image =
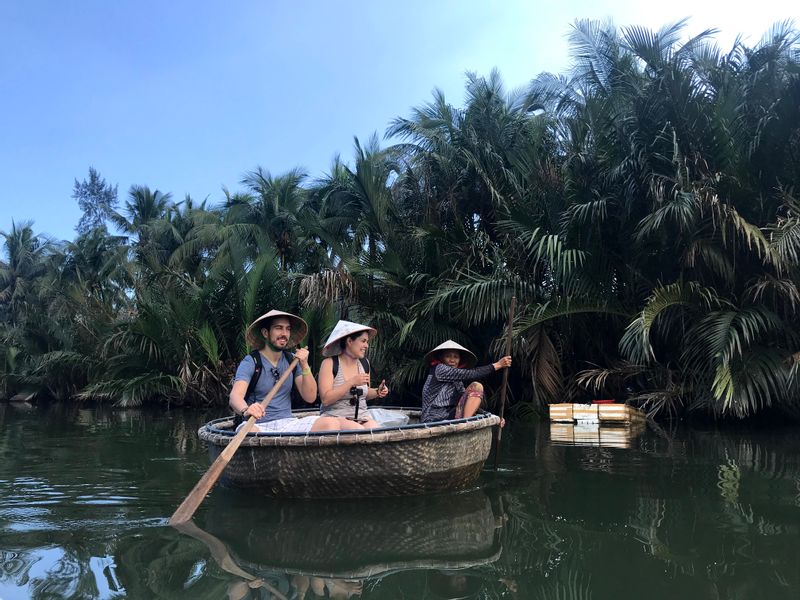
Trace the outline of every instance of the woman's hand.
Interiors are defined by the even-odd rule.
[[[499,370],[510,367],[512,363],[512,360],[511,356],[504,356],[493,364],[495,370]]]
[[[370,380],[370,376],[367,372],[362,374],[358,374],[351,377],[345,382],[348,388],[353,386],[358,387],[364,385],[369,385]]]
[[[385,380],[382,380],[380,384],[376,389],[376,397],[380,398],[384,398],[388,395],[390,390],[385,384]]]

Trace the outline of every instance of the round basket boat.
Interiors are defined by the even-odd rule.
[[[499,424],[500,418],[484,411],[470,418],[422,424],[418,422],[419,410],[396,409],[410,417],[411,424],[370,430],[310,433],[306,434],[268,433],[248,434],[222,474],[221,481],[232,487],[255,488],[268,495],[278,497],[309,498],[381,497],[425,494],[462,489],[476,480],[490,451],[493,427]],[[214,460],[234,437],[232,419],[224,418],[207,423],[199,431],[200,438],[207,443]],[[294,416],[302,417],[314,413],[299,411]]]

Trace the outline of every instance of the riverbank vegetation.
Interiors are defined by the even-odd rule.
[[[409,402],[418,395],[426,369],[421,356],[448,337],[478,351],[482,360],[499,355],[511,296],[519,298],[514,341],[513,404],[520,411],[539,410],[549,402],[615,396],[665,416],[690,412],[739,418],[774,410],[799,415],[800,376],[800,44],[791,24],[778,24],[756,45],[719,50],[708,32],[687,40],[682,23],[654,31],[579,21],[570,34],[573,68],[564,75],[540,74],[522,91],[508,93],[499,74],[468,75],[464,107],[455,106],[437,90],[429,101],[388,125],[386,142],[356,140],[352,158],[336,160],[325,175],[315,179],[300,170],[275,175],[262,166],[244,174],[240,187],[215,201],[181,200],[143,185],[132,187],[123,198],[93,170],[73,191],[85,213],[75,240],[58,242],[36,233],[31,223],[14,223],[3,232],[0,271],[0,396],[35,393],[62,399],[102,399],[128,406],[150,401],[223,403],[234,365],[245,352],[244,329],[254,317],[273,307],[300,312],[310,325],[309,344],[319,365],[319,348],[338,317],[370,323],[381,331],[371,350],[374,368]]]

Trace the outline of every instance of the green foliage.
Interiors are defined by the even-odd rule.
[[[456,108],[437,90],[430,101],[389,124],[392,146],[382,148],[377,136],[355,141],[351,162],[337,157],[326,175],[312,181],[298,168],[276,176],[259,166],[243,175],[241,192],[225,192],[218,202],[173,201],[169,194],[134,185],[117,213],[110,187],[91,169],[89,181],[76,185],[75,196],[86,204],[81,236],[60,244],[34,234],[31,223],[11,224],[0,258],[0,390],[6,397],[24,390],[64,398],[102,398],[127,406],[149,401],[223,403],[233,369],[246,350],[244,332],[251,320],[272,307],[302,313],[309,323],[312,361],[320,362],[319,349],[337,318],[367,322],[381,331],[369,349],[375,374],[413,403],[428,369],[421,357],[447,337],[474,349],[484,365],[501,354],[511,296],[518,298],[511,378],[516,415],[529,415],[555,400],[617,397],[667,415],[693,411],[719,416],[745,417],[769,409],[799,412],[800,204],[794,194],[800,182],[800,71],[798,34],[789,23],[777,23],[754,48],[738,42],[725,54],[710,41],[711,30],[687,39],[684,20],[656,30],[577,20],[570,34],[573,69],[564,74],[539,74],[524,91],[506,92],[499,73],[467,75],[465,105]],[[125,237],[112,235],[97,225],[107,216]]]

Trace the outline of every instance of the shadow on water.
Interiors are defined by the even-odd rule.
[[[796,430],[647,429],[622,442],[618,431],[610,437],[571,432],[569,442],[547,424],[508,426],[500,472],[485,471],[476,487],[466,492],[425,497],[336,501],[267,500],[246,492],[216,487],[198,511],[196,529],[181,532],[164,525],[168,516],[210,464],[206,450],[197,442],[196,428],[210,416],[191,413],[0,406],[0,598],[380,598],[525,598],[594,599],[615,597],[686,598],[796,598],[800,589],[799,537],[800,478]]]

